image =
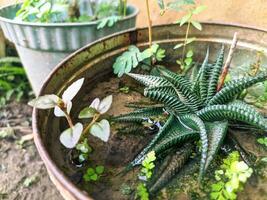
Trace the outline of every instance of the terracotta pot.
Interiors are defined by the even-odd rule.
[[[94,87],[96,83],[108,77],[113,76],[112,70],[112,66],[117,56],[124,52],[132,43],[142,48],[147,47],[148,35],[147,29],[138,29],[117,34],[103,39],[89,45],[75,52],[58,65],[54,71],[49,75],[41,89],[41,95],[54,93],[53,94],[61,95],[63,90],[70,84],[78,78],[85,77],[85,85],[74,100],[76,102],[80,99],[79,103],[73,103],[74,113],[80,109],[83,103],[84,98],[90,89]],[[216,54],[223,43],[228,49],[230,45],[234,34],[237,31],[239,40],[232,64],[234,70],[238,70],[241,74],[250,63],[255,62],[256,52],[260,50],[267,51],[267,31],[263,30],[235,25],[204,23],[202,32],[191,30],[190,35],[197,38],[196,42],[192,43],[189,48],[194,49],[196,60],[202,60],[205,55],[207,46],[210,46],[211,58],[214,60]],[[33,127],[35,143],[42,159],[46,166],[52,180],[65,199],[78,200],[86,200],[91,199],[89,195],[82,191],[73,184],[68,177],[68,174],[63,173],[62,169],[64,165],[64,149],[59,142],[60,126],[64,125],[64,121],[54,117],[52,111],[46,111],[34,109],[33,114]],[[177,25],[162,25],[153,28],[153,37],[154,41],[166,49],[167,59],[167,63],[174,64],[176,59],[180,56],[181,52],[173,50],[173,46],[184,39],[185,28],[178,28]],[[263,64],[267,62],[266,57],[263,57]],[[235,66],[242,66],[241,70]]]

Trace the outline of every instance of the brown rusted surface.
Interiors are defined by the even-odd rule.
[[[147,47],[147,29],[137,29],[111,36],[98,41],[77,51],[60,63],[47,79],[41,90],[41,95],[54,93],[61,96],[62,91],[72,82],[80,78],[85,77],[85,85],[74,100],[72,114],[76,115],[87,99],[87,95],[97,82],[101,81],[108,76],[112,76],[112,65],[118,55],[125,51],[130,44],[135,44],[142,48]],[[190,36],[197,37],[197,41],[188,47],[193,49],[197,60],[204,58],[207,46],[210,46],[211,58],[213,61],[218,49],[220,49],[222,42],[229,49],[234,32],[238,32],[239,38],[234,58],[232,62],[233,68],[244,64],[248,65],[253,62],[257,51],[262,50],[267,53],[267,31],[251,28],[232,25],[205,23],[202,32],[197,32],[191,31]],[[64,167],[64,150],[60,145],[58,137],[60,133],[59,129],[65,124],[59,119],[54,117],[52,111],[43,111],[34,109],[33,114],[33,126],[35,143],[42,158],[49,172],[57,187],[65,197],[66,199],[77,200],[86,200],[91,198],[79,189],[67,178],[68,174],[64,174],[61,169]],[[174,63],[177,58],[181,55],[181,51],[173,50],[173,46],[182,40],[184,32],[183,28],[178,30],[176,25],[165,25],[153,27],[153,37],[155,42],[159,43],[166,51],[167,56],[165,64]],[[263,64],[267,63],[266,57],[263,57]]]

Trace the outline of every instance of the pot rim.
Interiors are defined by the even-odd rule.
[[[16,25],[26,26],[30,26],[47,27],[67,27],[72,26],[70,27],[77,26],[90,26],[97,25],[100,20],[96,20],[91,22],[79,22],[55,23],[49,23],[31,22],[27,22],[11,19],[5,18],[7,17],[0,16],[0,21]],[[136,17],[139,13],[139,8],[131,4],[129,4],[126,6],[133,9],[133,13],[130,14],[126,16],[119,20],[120,21],[128,20],[128,19]],[[5,9],[9,9],[7,8],[15,6],[18,4],[13,4],[9,5],[0,7],[0,10]]]
[[[38,113],[38,109],[34,108],[32,115],[32,124],[34,139],[35,144],[40,155],[44,163],[47,168],[56,179],[78,200],[93,200],[90,196],[86,194],[71,182],[57,166],[50,156],[46,149],[41,137],[40,134],[37,123]],[[57,72],[68,60],[89,47],[94,45],[99,42],[130,32],[147,29],[148,28],[135,28],[117,33],[111,35],[98,40],[85,46],[71,54],[58,64],[52,71],[46,79],[41,88],[40,92],[38,96],[43,94],[45,88],[53,75],[57,73]],[[212,22],[201,22],[202,24],[207,25],[215,25],[233,27],[238,27],[262,32],[267,33],[267,29],[258,28],[256,27],[243,25],[235,23]],[[172,25],[174,24],[164,24],[160,25],[154,26],[160,28],[161,26]]]

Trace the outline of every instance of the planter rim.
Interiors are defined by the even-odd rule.
[[[35,144],[40,155],[45,165],[59,182],[75,197],[80,200],[92,200],[92,198],[86,194],[71,182],[57,166],[50,156],[43,142],[39,132],[37,121],[38,113],[38,109],[34,108],[32,115],[32,124],[34,139]],[[44,83],[41,88],[39,95],[43,93],[52,76],[57,73],[57,72],[61,67],[64,64],[71,58],[83,51],[89,47],[92,46],[101,41],[104,41],[113,37],[125,34],[125,33],[134,31],[148,29],[146,28],[135,28],[131,29],[110,35],[85,46],[73,53],[67,57],[56,66],[46,79]],[[234,23],[212,22],[201,22],[202,24],[209,25],[214,25],[234,27],[238,27],[262,32],[267,33],[267,29],[263,29],[251,26],[242,25]],[[159,28],[165,26],[172,25],[174,24],[164,24],[160,25],[154,26]]]
[[[90,22],[71,22],[63,23],[48,23],[32,22],[28,22],[20,21],[12,19],[9,19],[2,16],[0,16],[0,21],[6,22],[12,24],[24,26],[30,26],[49,27],[64,27],[83,26],[96,25],[101,20],[97,20]],[[133,9],[133,13],[130,14],[126,16],[119,20],[119,21],[124,20],[126,20],[134,17],[138,15],[139,11],[139,8],[131,4],[128,4],[127,7]],[[16,6],[16,4],[13,4],[9,5],[0,7],[0,10],[4,9],[8,9],[10,7]]]

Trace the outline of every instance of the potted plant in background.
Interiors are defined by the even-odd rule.
[[[249,156],[250,152],[243,148],[238,135],[241,128],[249,132],[253,131],[267,131],[266,120],[256,109],[244,102],[241,94],[247,88],[266,80],[267,74],[258,69],[256,74],[226,83],[239,68],[229,69],[231,64],[238,65],[245,62],[249,67],[254,61],[252,55],[249,61],[246,55],[252,52],[256,54],[258,49],[251,46],[259,43],[258,38],[260,30],[219,24],[201,24],[193,20],[193,15],[201,11],[203,7],[197,7],[192,0],[176,1],[165,5],[163,1],[158,1],[162,10],[171,9],[179,9],[183,6],[189,6],[189,13],[175,24],[152,27],[149,4],[146,0],[149,29],[132,30],[107,38],[103,41],[90,45],[63,61],[45,83],[41,92],[41,96],[30,102],[34,109],[33,126],[36,145],[56,185],[63,195],[69,194],[73,199],[91,199],[84,192],[97,199],[130,199],[134,197],[144,200],[154,197],[169,199],[179,199],[180,192],[186,192],[197,199],[237,199],[237,194],[243,187],[258,163]],[[224,63],[224,48],[222,44],[231,48]],[[240,32],[239,40],[250,42],[237,44],[237,36],[234,32]],[[191,25],[204,31],[200,33],[190,28]],[[146,87],[144,88],[133,82],[132,78]],[[160,194],[159,191],[166,186],[170,186]],[[137,166],[141,166],[140,170],[130,170]],[[249,140],[245,140],[251,145],[258,146]],[[100,51],[96,50],[108,43],[104,48]],[[54,117],[66,117],[64,121]],[[177,31],[177,26],[182,27],[181,32]],[[256,154],[259,161],[263,155]],[[201,59],[201,64],[193,61]],[[176,50],[183,46],[183,51]],[[259,136],[253,135],[254,141]],[[267,47],[262,45],[263,50]]]
[[[69,1],[65,0],[27,0],[22,4],[17,4],[1,8],[0,11],[0,19],[2,28],[6,38],[14,43],[24,66],[31,84],[35,93],[37,95],[45,78],[58,63],[65,57],[74,51],[87,44],[95,41],[110,34],[135,27],[136,17],[138,12],[137,8],[127,4],[127,0],[109,1],[73,0]]]

